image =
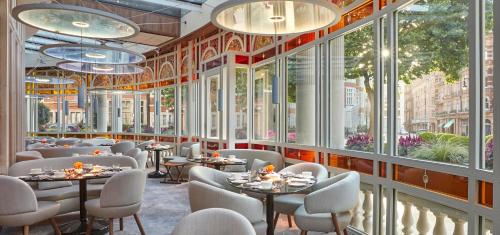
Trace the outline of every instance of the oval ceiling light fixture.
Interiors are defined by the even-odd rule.
[[[71,79],[66,79],[57,77],[49,76],[26,76],[25,78],[25,82],[28,83],[42,84],[59,85],[71,84],[75,83],[75,81]]]
[[[129,38],[135,36],[141,31],[137,24],[130,20],[121,16],[104,11],[73,5],[50,3],[39,3],[37,4],[25,4],[16,6],[12,11],[12,16],[17,20],[23,23],[38,29],[60,34],[89,38],[100,39],[116,39]]]
[[[145,57],[141,54],[129,50],[101,45],[65,44],[55,44],[51,45],[41,46],[40,51],[45,55],[58,59],[76,62],[103,64],[136,64],[144,61]]]
[[[340,21],[343,11],[336,5],[326,0],[277,0],[273,1],[261,0],[233,0],[222,3],[213,10],[211,16],[211,21],[218,27],[230,31],[250,34],[265,35],[281,35],[303,33],[312,31],[332,25]]]
[[[57,68],[58,67],[65,70],[82,73],[99,74],[115,75],[128,74],[136,74],[144,72],[143,68],[139,66],[131,64],[103,64],[85,63],[69,61],[65,61],[57,64]]]
[[[125,89],[117,89],[99,88],[94,88],[89,90],[88,92],[91,94],[118,94],[116,95],[125,94],[146,94],[147,92],[135,90]]]

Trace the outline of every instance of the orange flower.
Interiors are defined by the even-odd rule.
[[[65,143],[64,148],[69,148],[69,146],[70,145],[66,144]]]
[[[211,155],[215,158],[221,157],[219,156],[221,155],[217,152],[215,152]]]
[[[272,165],[268,165],[263,169],[268,173],[272,173],[274,170],[274,166]]]
[[[115,142],[116,143],[120,143],[120,139],[116,139]]]
[[[73,168],[76,169],[83,169],[83,163],[81,162],[76,162],[73,164]]]
[[[94,152],[95,155],[98,155],[102,152],[98,149],[96,149]]]

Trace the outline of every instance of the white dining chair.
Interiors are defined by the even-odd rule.
[[[257,235],[252,225],[243,215],[231,210],[220,208],[211,208],[209,209],[199,210],[183,218],[175,228],[171,235]]]

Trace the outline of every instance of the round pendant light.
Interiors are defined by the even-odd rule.
[[[105,39],[115,39],[132,37],[138,34],[140,30],[139,26],[133,22],[121,16],[104,11],[84,7],[73,5],[49,3],[48,4],[40,3],[38,4],[25,4],[16,6],[12,11],[12,15],[16,20],[33,27],[43,30],[60,34],[90,38]]]
[[[59,85],[71,84],[75,83],[75,81],[71,79],[66,79],[57,77],[47,76],[26,76],[25,78],[25,82],[28,83],[42,84]]]
[[[339,22],[343,11],[336,5],[326,0],[277,0],[273,1],[261,0],[232,0],[221,4],[212,11],[211,20],[217,27],[230,31],[250,34],[267,35],[280,35],[301,33],[313,31]]]
[[[131,74],[136,74],[144,72],[143,68],[139,66],[131,64],[101,64],[85,63],[68,61],[64,61],[57,64],[57,68],[58,67],[65,70],[76,72],[95,74],[106,74],[110,75]]]
[[[52,45],[46,45],[41,47],[40,50],[45,55],[58,59],[76,62],[104,64],[131,64],[140,63],[146,59],[143,55],[124,49],[110,47],[102,45],[95,45],[67,44],[54,44]]]
[[[109,94],[118,94],[116,95],[125,94],[144,94],[148,92],[139,91],[137,90],[133,90],[127,89],[129,90],[117,89],[98,88],[93,88],[95,89],[90,89],[89,92],[90,94],[94,94],[98,95],[100,94],[104,95]]]

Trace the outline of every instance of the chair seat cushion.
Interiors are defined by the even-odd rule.
[[[333,224],[331,214],[329,213],[324,213],[310,214],[306,211],[304,206],[300,206],[295,212],[294,217],[295,222],[300,229],[302,230],[328,233],[329,232],[334,232],[335,228]],[[349,224],[352,218],[351,214],[348,210],[347,212],[337,213],[337,219],[341,230],[345,229]]]
[[[290,195],[285,195],[279,196],[274,198],[274,208],[277,213],[292,215],[294,214],[296,209],[304,204],[304,202],[305,194],[288,194]]]
[[[57,202],[38,201],[38,209],[37,211],[18,214],[10,215],[0,215],[0,224],[6,226],[19,226],[30,225],[49,219],[53,217],[58,213],[60,206]]]
[[[106,219],[111,218],[120,218],[130,216],[137,213],[140,209],[141,203],[134,204],[126,206],[118,207],[104,207],[104,208],[100,206],[100,199],[93,199],[93,200],[86,201],[85,206],[89,215],[97,217]]]
[[[53,189],[43,190],[34,190],[36,196],[38,200],[47,201],[57,201],[65,199],[79,197],[79,185],[74,185],[72,186]],[[103,185],[91,184],[87,184],[87,193],[88,197],[99,196],[102,189]]]

